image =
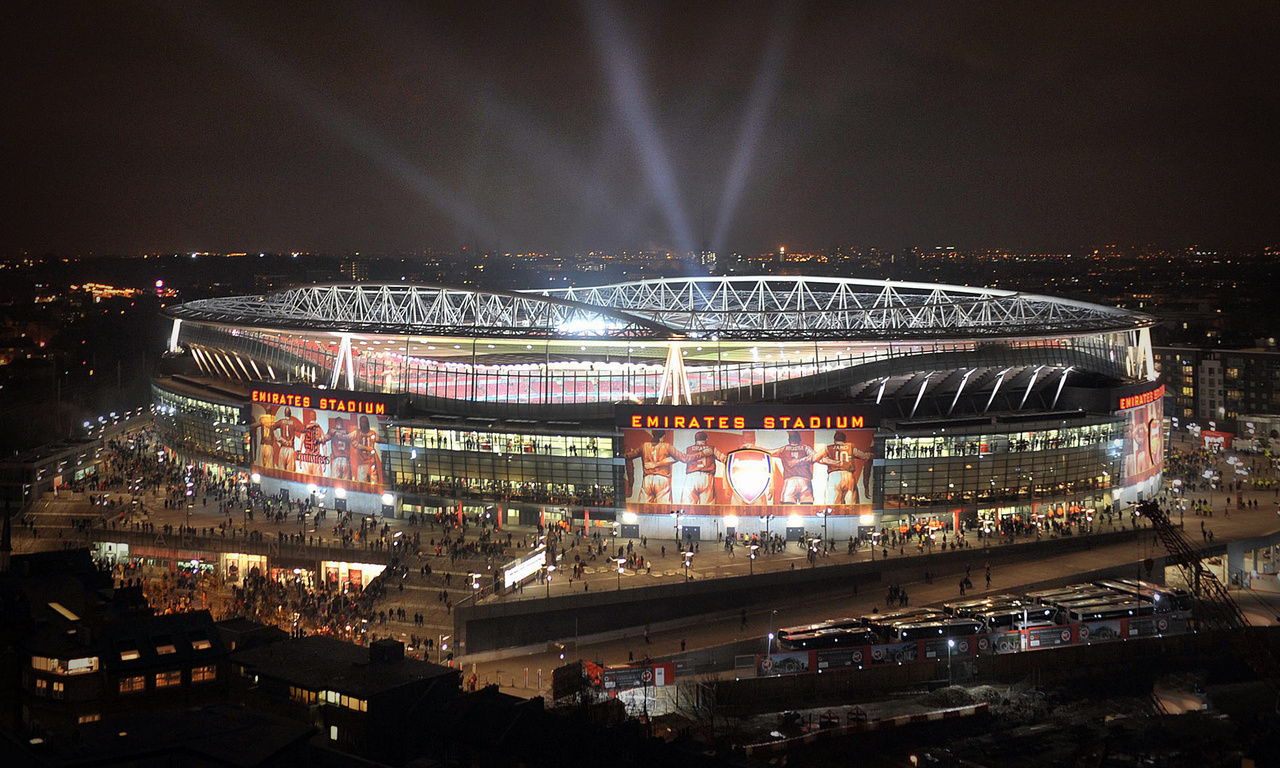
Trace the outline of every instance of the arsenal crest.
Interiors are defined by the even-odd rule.
[[[729,453],[726,462],[726,473],[730,488],[747,504],[752,504],[763,495],[770,485],[773,475],[773,457],[766,451],[756,448],[742,448]]]

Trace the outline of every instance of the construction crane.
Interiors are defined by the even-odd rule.
[[[1138,503],[1139,512],[1150,520],[1170,557],[1170,562],[1180,570],[1186,583],[1192,587],[1200,602],[1200,618],[1204,627],[1227,632],[1249,667],[1280,697],[1280,666],[1259,632],[1243,631],[1250,625],[1239,606],[1213,572],[1202,566],[1204,555],[1188,541],[1183,532],[1153,500]]]

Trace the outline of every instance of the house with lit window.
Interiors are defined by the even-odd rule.
[[[172,709],[202,706],[226,700],[226,653],[214,622],[207,611],[154,616],[139,588],[116,587],[110,576],[95,567],[87,550],[14,555],[9,570],[0,574],[0,628],[6,647],[14,649],[2,674],[17,696],[7,702],[4,722],[10,729],[35,735],[69,733],[89,724]]]
[[[247,706],[317,726],[334,748],[379,761],[398,762],[420,753],[425,725],[454,709],[460,695],[461,677],[459,670],[405,657],[403,644],[393,640],[379,640],[367,648],[324,636],[308,636],[245,649],[231,654],[232,694]]]

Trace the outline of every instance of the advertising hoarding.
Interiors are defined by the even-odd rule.
[[[622,428],[626,502],[638,512],[661,513],[678,507],[684,514],[814,514],[829,507],[832,515],[858,515],[872,511],[872,463],[874,456],[874,432],[864,415],[829,406],[803,409],[758,407],[742,408],[651,407],[621,410],[618,418]]]
[[[381,455],[385,432],[385,419],[395,411],[392,403],[368,394],[331,391],[255,389],[251,395],[252,470],[266,477],[381,494],[386,487]]]
[[[1127,449],[1124,462],[1124,476],[1126,485],[1131,485],[1154,477],[1162,471],[1164,458],[1163,449],[1163,399],[1155,399],[1142,405],[1122,411],[1127,418]]]

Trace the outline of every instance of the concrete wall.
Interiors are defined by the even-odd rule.
[[[714,614],[731,615],[745,608],[803,602],[846,594],[852,598],[855,583],[863,593],[881,582],[883,572],[894,572],[904,568],[943,570],[984,558],[996,562],[1040,558],[1134,540],[1138,535],[1152,536],[1150,529],[1048,539],[998,547],[988,551],[974,548],[922,556],[891,556],[888,561],[879,560],[701,581],[531,599],[492,598],[479,605],[459,605],[455,611],[455,635],[464,654],[476,654],[595,635],[615,634],[620,630],[695,619]],[[1063,584],[1082,580],[1082,576],[1063,579]],[[525,588],[536,596],[538,587]]]

